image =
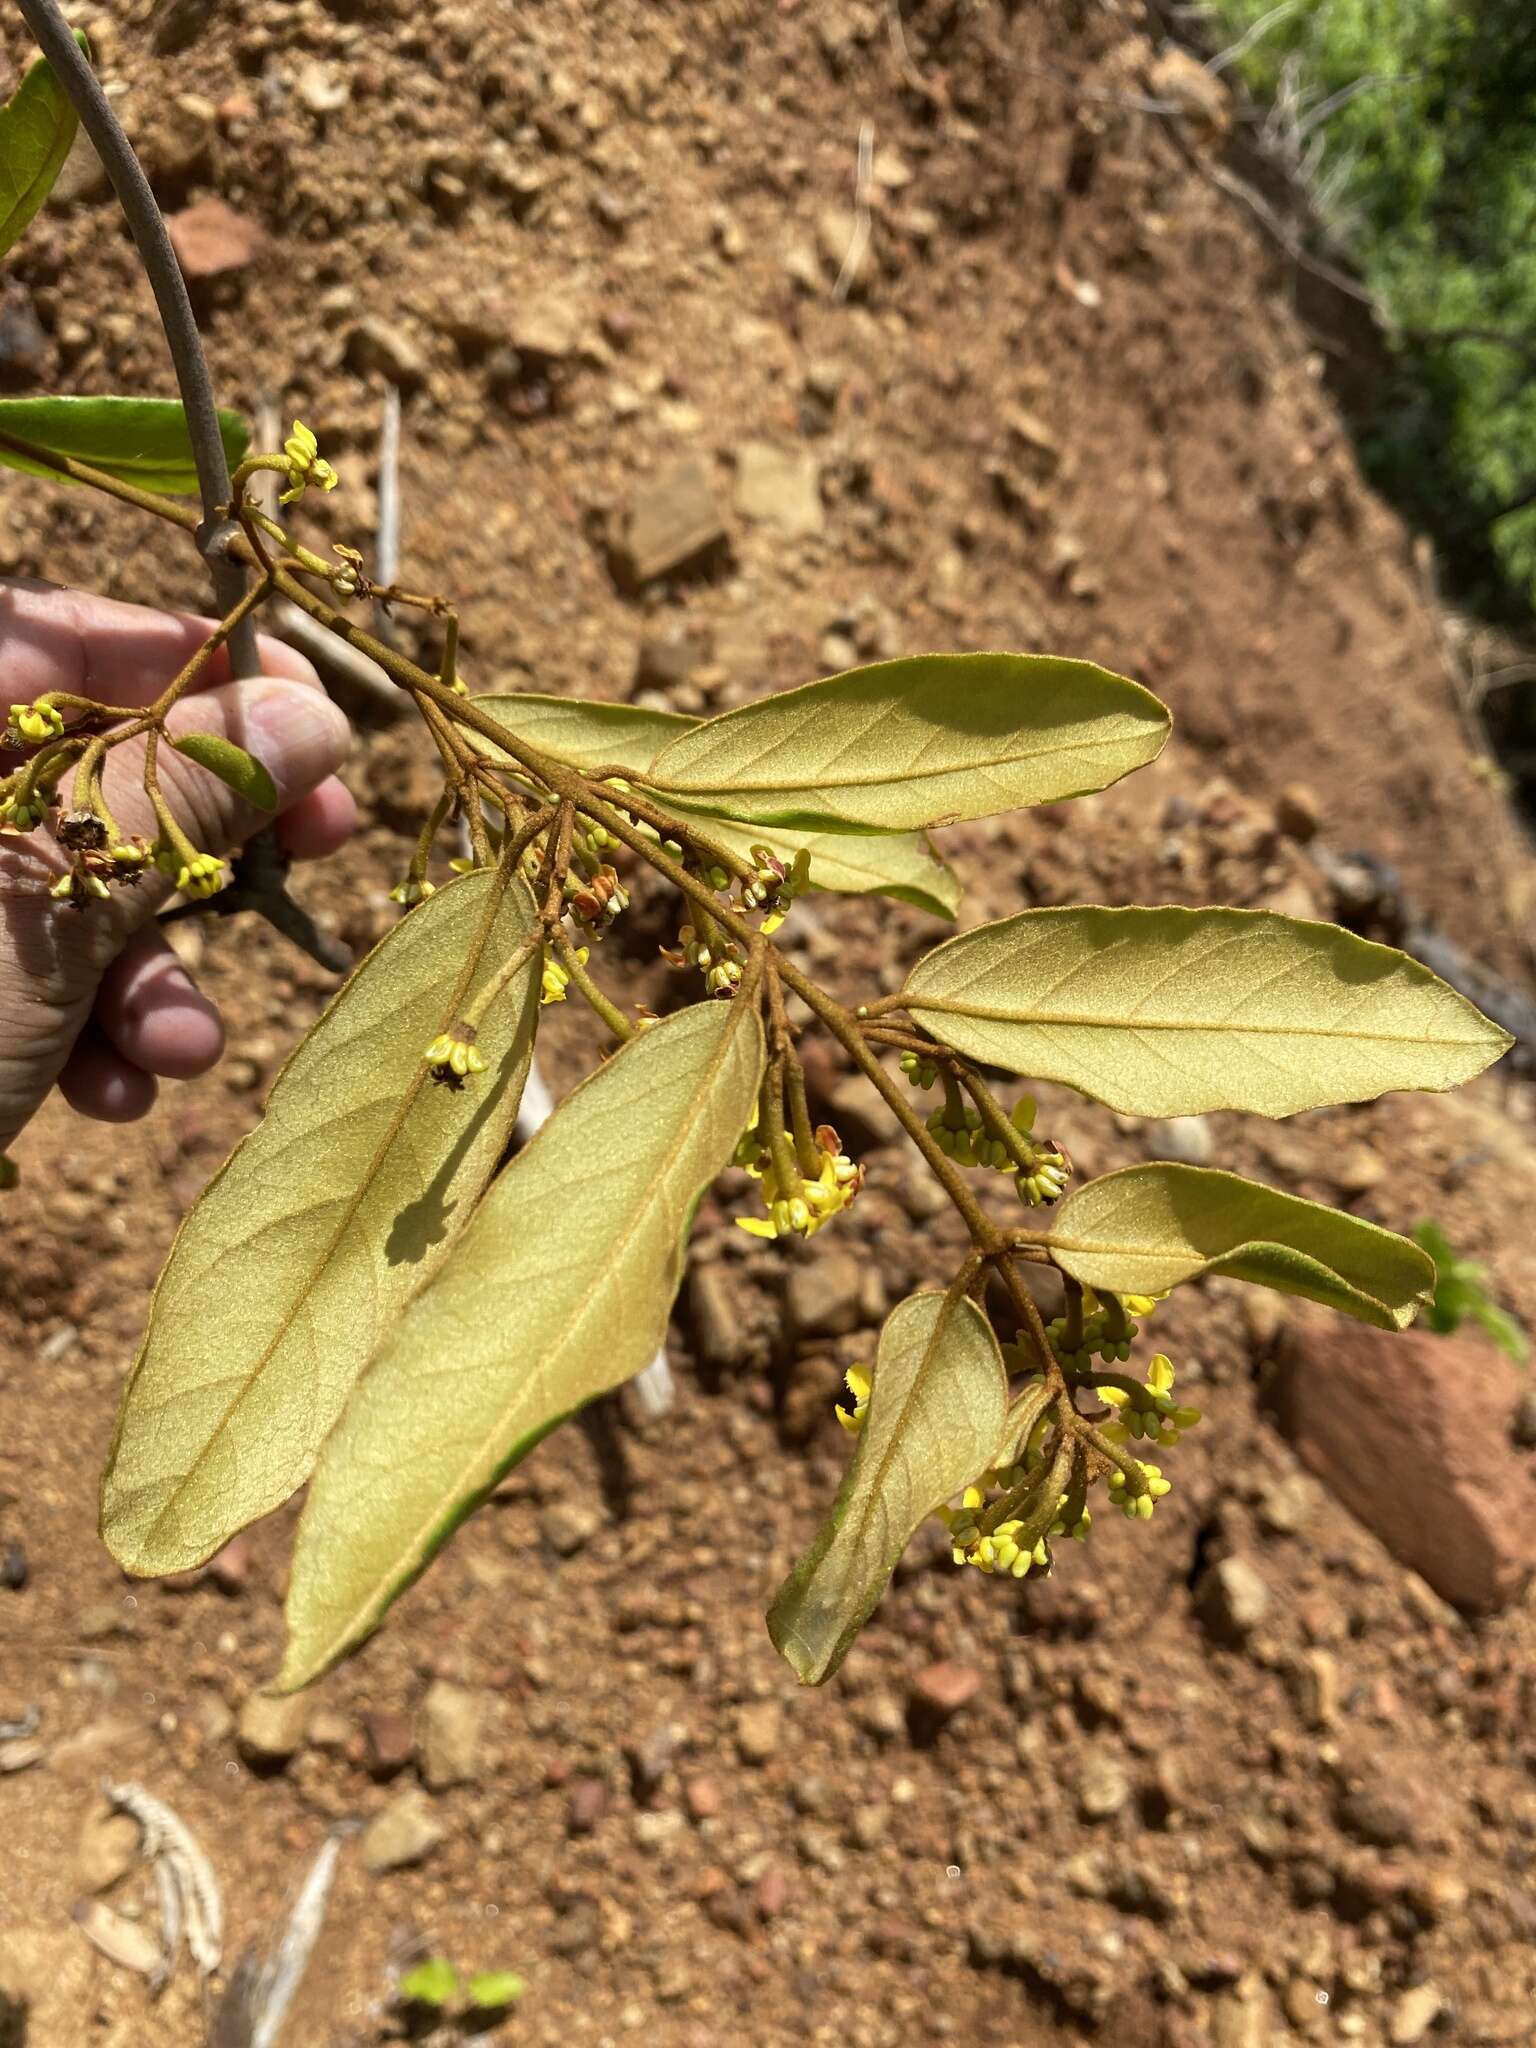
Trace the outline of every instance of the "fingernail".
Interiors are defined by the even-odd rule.
[[[282,679],[262,677],[240,684],[249,750],[259,757],[286,799],[314,787],[337,768],[350,750],[352,733],[345,715],[322,691]]]

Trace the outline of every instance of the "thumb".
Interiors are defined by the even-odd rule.
[[[171,740],[195,731],[232,741],[256,759],[270,776],[278,798],[274,813],[256,808],[206,769],[162,744],[157,755],[159,790],[180,827],[198,850],[222,857],[333,772],[348,752],[351,733],[345,717],[321,690],[294,681],[261,676],[191,695],[173,707],[166,724]],[[108,801],[126,832],[154,839],[157,823],[142,785],[143,747],[134,742],[111,753],[106,780]]]

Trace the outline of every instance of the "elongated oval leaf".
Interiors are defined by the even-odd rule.
[[[652,762],[646,781],[678,805],[754,823],[843,832],[923,829],[1099,790],[1156,757],[1169,732],[1169,713],[1150,691],[1087,662],[1040,656],[981,653],[920,656],[874,664],[779,694],[707,721],[670,742]]]
[[[279,1684],[288,1689],[307,1683],[370,1633],[393,1601],[503,1473],[563,1417],[642,1369],[658,1348],[681,1274],[686,1233],[701,1191],[726,1164],[753,1109],[764,1063],[761,1027],[749,1003],[698,1004],[646,1029],[571,1094],[487,1194],[470,1229],[431,1286],[418,1296],[363,1377],[319,1458],[296,1543],[287,1610],[290,1643]]]
[[[1468,1080],[1508,1049],[1511,1037],[1427,969],[1393,948],[1367,942],[1334,926],[1250,909],[1080,908],[1032,910],[950,939],[917,963],[903,997],[910,1011],[942,1041],[967,1055],[1032,1077],[1063,1082],[1122,1112],[1159,1118],[1230,1108],[1277,1116],[1402,1089],[1442,1091]]]
[[[212,773],[255,808],[270,811],[276,810],[278,798],[271,776],[262,763],[236,744],[220,736],[206,733],[191,732],[171,741],[176,750]]]
[[[718,842],[745,857],[755,843],[767,843],[788,865],[803,847],[809,858],[809,888],[836,893],[888,895],[939,916],[954,917],[961,895],[959,880],[919,833],[869,835],[755,828],[724,819],[695,820]],[[606,766],[624,769],[640,782],[652,759],[670,740],[702,723],[682,714],[608,703],[517,693],[487,695],[476,700],[479,707],[502,720],[532,744],[588,772]],[[471,735],[482,752],[495,753],[490,743]],[[661,808],[677,816],[675,808],[658,799]]]
[[[155,1294],[147,1333],[128,1384],[102,1489],[102,1536],[125,1569],[150,1576],[195,1566],[244,1525],[283,1502],[301,1483],[362,1366],[415,1292],[448,1255],[509,1137],[529,1063],[538,989],[537,954],[486,1016],[478,1040],[488,1071],[457,1095],[428,1082],[421,1054],[443,1025],[442,1008],[479,940],[492,877],[480,872],[447,885],[397,926],[346,984],[275,1082],[263,1122],[238,1147],[185,1220]],[[534,929],[531,899],[519,883],[509,892],[482,953],[476,986]]]
[[[1224,1172],[1173,1164],[1129,1167],[1086,1184],[1060,1204],[1046,1239],[1053,1262],[1085,1285],[1118,1293],[1154,1294],[1209,1273],[1219,1273],[1315,1300],[1380,1328],[1403,1328],[1433,1295],[1435,1264],[1418,1246],[1377,1225]]]
[[[44,202],[73,144],[78,122],[73,107],[45,58],[32,63],[15,94],[0,111],[0,256],[18,241]],[[85,38],[77,32],[77,39],[85,48]]]
[[[833,1506],[809,1552],[794,1568],[768,1611],[770,1637],[804,1683],[820,1683],[833,1674],[878,1602],[908,1541],[925,1517],[976,1479],[998,1456],[1007,1418],[1008,1380],[996,1339],[985,1317],[970,1301],[924,1291],[896,1306],[881,1333],[869,1402],[854,1458]]]
[[[43,397],[0,400],[0,465],[59,481],[69,481],[13,444],[17,443],[82,461],[120,480],[160,494],[196,494],[198,483],[183,407],[178,401],[115,397]],[[227,461],[233,469],[244,456],[249,440],[248,428],[237,414],[221,409],[218,418]]]

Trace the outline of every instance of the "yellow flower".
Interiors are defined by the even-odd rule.
[[[65,730],[62,716],[55,707],[40,699],[31,704],[11,703],[8,724],[23,742],[38,744],[61,735]]]
[[[424,1057],[434,1080],[455,1089],[461,1087],[466,1076],[486,1071],[486,1061],[476,1046],[474,1031],[461,1023],[453,1031],[440,1034],[426,1049]]]
[[[835,1410],[839,1423],[851,1434],[857,1435],[861,1431],[867,1411],[872,1384],[870,1374],[863,1368],[854,1365],[845,1372],[845,1385],[849,1402],[839,1396]]]
[[[823,1160],[815,1177],[802,1177],[799,1194],[789,1195],[781,1185],[769,1154],[764,1150],[755,1166],[741,1156],[743,1147],[738,1147],[737,1160],[762,1180],[767,1219],[737,1216],[737,1225],[752,1235],[768,1239],[795,1234],[810,1236],[853,1202],[863,1185],[864,1170],[839,1150],[839,1140],[834,1128],[822,1124],[815,1133]]]
[[[221,859],[207,854],[199,854],[190,862],[180,866],[175,878],[176,888],[182,893],[197,898],[207,898],[218,892],[226,881],[225,864]]]
[[[1126,1475],[1117,1468],[1109,1472],[1108,1485],[1113,1502],[1129,1518],[1146,1520],[1152,1517],[1156,1501],[1171,1492],[1171,1483],[1161,1475],[1161,1467],[1144,1462],[1138,1467],[1146,1482],[1145,1490],[1134,1495],[1128,1491]]]
[[[434,885],[424,879],[408,876],[389,892],[389,900],[408,908],[425,900],[435,893]]]
[[[541,1006],[567,1001],[567,992],[572,977],[570,971],[558,960],[546,958],[542,967],[540,1000]],[[586,966],[590,949],[584,947],[576,950],[574,957],[579,965]]]
[[[47,814],[49,799],[44,791],[35,789],[30,796],[17,795],[0,802],[0,829],[20,833],[28,832],[43,822]]]
[[[90,873],[73,871],[62,876],[49,890],[52,899],[69,902],[82,909],[88,899],[105,899],[111,894],[107,884],[98,877]]]
[[[337,474],[328,462],[318,456],[318,442],[312,430],[297,420],[293,423],[292,435],[285,441],[283,452],[288,461],[291,487],[280,495],[279,502],[285,504],[299,499],[311,483],[324,492],[333,490],[339,481]]]

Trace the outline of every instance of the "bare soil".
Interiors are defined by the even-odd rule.
[[[207,1847],[229,1902],[229,1959],[270,1935],[326,1831],[389,1806],[426,1771],[445,1718],[481,1715],[462,1781],[426,1793],[443,1838],[419,1865],[372,1876],[349,1839],[323,1938],[282,2040],[325,2048],[393,2039],[392,1970],[421,1951],[529,1978],[508,2040],[656,2046],[985,2040],[1002,2048],[1532,2041],[1536,1791],[1530,1605],[1467,1625],[1298,1468],[1259,1404],[1285,1308],[1218,1283],[1171,1304],[1158,1328],[1210,1420],[1169,1462],[1177,1485],[1149,1531],[1108,1515],[1043,1584],[982,1581],[920,1545],[835,1683],[802,1693],[765,1638],[761,1609],[835,1487],[847,1446],[830,1407],[840,1369],[870,1352],[885,1303],[949,1270],[959,1239],[898,1146],[830,1061],[820,1076],[872,1182],[846,1226],[785,1252],[734,1231],[730,1187],[705,1206],[673,1340],[680,1404],[657,1424],[616,1400],[544,1445],[465,1529],[365,1652],[322,1684],[292,1760],[251,1766],[236,1716],[277,1665],[289,1514],[256,1529],[219,1576],[129,1585],[95,1538],[94,1488],[152,1280],[185,1208],[259,1110],[264,1087],[333,984],[265,932],[213,923],[186,942],[233,1025],[231,1056],[131,1130],[81,1125],[55,1104],[26,1133],[0,1251],[0,1548],[25,1557],[26,1585],[0,1592],[0,1721],[39,1709],[42,1760],[0,1780],[0,1981],[31,2004],[0,2039],[40,2048],[169,2048],[206,2040],[206,2003],[185,1966],[157,2003],[71,1926],[104,1778],[137,1780],[180,1811]],[[1407,536],[1363,487],[1273,246],[1200,172],[1207,134],[1137,110],[1155,48],[1133,7],[612,0],[605,5],[165,4],[78,13],[169,210],[216,194],[263,232],[260,253],[197,291],[224,399],[310,421],[348,486],[316,509],[316,531],[371,549],[381,362],[405,385],[406,573],[460,602],[471,681],[620,697],[658,685],[680,709],[714,709],[886,651],[997,646],[1070,652],[1141,677],[1173,705],[1177,737],[1155,769],[1090,802],[944,834],[973,919],[1072,898],[1334,907],[1296,823],[1310,806],[1325,844],[1390,860],[1420,907],[1490,967],[1519,982],[1534,867],[1469,749]],[[1530,1090],[1494,1075],[1452,1099],[1399,1099],[1258,1128],[1211,1119],[1220,1161],[1405,1228],[1428,1213],[1536,1321]],[[41,332],[12,389],[167,390],[150,304],[113,204],[79,174],[10,265]],[[202,603],[186,549],[122,509],[0,479],[0,565],[149,602]],[[348,770],[365,818],[353,846],[301,885],[319,915],[356,947],[377,938],[432,776],[416,730],[372,723]],[[624,593],[603,540],[617,510],[685,456],[705,466],[728,536],[700,573]],[[796,914],[806,957],[845,991],[885,984],[943,929],[919,912],[814,899]],[[734,502],[738,451],[755,440],[813,457],[824,511],[814,533],[747,518]],[[1044,1090],[1049,1117],[1085,1173],[1155,1154],[1161,1135]],[[1222,1557],[1242,1557],[1271,1597],[1239,1647],[1214,1632],[1199,1589]],[[845,302],[831,292],[852,232],[856,144],[873,127],[872,236]],[[980,1680],[947,1725],[923,1724],[918,1681],[941,1660]],[[614,948],[662,991],[660,909],[646,896]],[[589,1056],[562,1017],[545,1054],[562,1087]],[[780,1315],[785,1289],[818,1277],[821,1305],[797,1334]],[[142,1870],[106,1894],[117,1910],[154,1915]],[[600,1509],[575,1552],[551,1508]]]

